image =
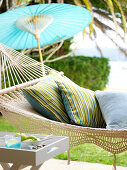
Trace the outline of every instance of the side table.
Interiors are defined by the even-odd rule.
[[[4,170],[20,170],[25,167],[29,166],[33,166],[29,169],[34,170],[38,170],[45,161],[58,155],[65,151],[69,150],[69,138],[67,137],[59,136],[55,136],[51,135],[53,136],[47,140],[43,143],[45,146],[36,150],[27,148],[16,149],[1,147],[0,145],[0,163]],[[16,133],[6,132],[0,132],[0,137],[7,135],[13,135]],[[44,137],[47,135],[38,135],[34,134],[35,136],[40,137]],[[9,163],[12,163],[12,166],[9,165]]]

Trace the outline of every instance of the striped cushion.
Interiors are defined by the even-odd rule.
[[[29,88],[24,88],[22,91],[24,95],[28,101],[33,107],[34,108],[42,115],[47,118],[57,121],[65,122],[69,123],[70,121],[70,120],[67,114],[63,102],[62,104],[62,99],[57,85],[54,80],[61,79],[62,77],[58,74],[52,74],[47,76],[37,84],[33,86],[27,87]]]
[[[59,87],[64,104],[68,115],[74,124],[76,124],[88,127],[105,127],[105,122],[103,118],[99,107],[97,101],[95,97],[94,91],[89,90],[78,86],[78,85],[71,84],[65,81],[56,81],[56,82]]]

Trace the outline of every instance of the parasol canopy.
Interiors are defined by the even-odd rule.
[[[85,9],[84,8],[73,5],[53,3],[49,3],[51,4],[45,4],[33,5],[24,7],[6,12],[0,15],[0,43],[2,43],[9,47],[13,48],[14,49],[22,49],[35,48],[38,46],[39,51],[40,61],[42,64],[42,72],[45,76],[45,72],[43,63],[43,59],[41,51],[41,46],[43,46],[56,42],[67,39],[71,37],[77,33],[83,30],[90,22],[92,18],[90,12]]]
[[[38,45],[36,39],[39,39],[40,43],[40,46],[44,46],[52,43],[58,40],[58,41],[67,39],[73,36],[84,29],[87,25],[88,26],[92,18],[92,17],[89,11],[84,8],[73,5],[65,4],[51,3],[49,4],[41,4],[28,6],[8,11],[2,14],[0,14],[0,43],[2,43],[14,49],[21,49],[36,48]]]

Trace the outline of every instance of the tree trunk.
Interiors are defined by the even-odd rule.
[[[15,0],[9,0],[9,7],[10,9],[13,5],[13,1]]]
[[[0,8],[0,13],[2,13],[6,11],[6,0],[4,0]]]
[[[8,10],[7,7],[6,0],[3,0],[3,2],[0,8],[0,13],[6,12]],[[13,4],[13,0],[8,0],[8,7],[11,8]]]

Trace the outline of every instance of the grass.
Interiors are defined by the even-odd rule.
[[[71,160],[76,161],[82,161],[94,163],[98,163],[112,165],[113,163],[113,154],[110,153],[93,144],[85,144],[81,145],[74,147],[70,149],[71,155],[70,153]],[[115,156],[117,156],[117,166],[126,166],[127,168],[127,152],[122,153]],[[62,154],[57,156],[56,158],[59,159],[65,159],[66,161],[67,157],[67,153],[65,152],[66,153],[62,153]]]
[[[75,146],[77,147],[70,148],[70,159],[74,161],[82,161],[94,163],[98,163],[112,165],[113,161],[113,155],[110,153],[93,144],[82,144],[84,145]],[[16,129],[13,127],[1,116],[0,119],[0,131],[3,131],[16,132]],[[118,154],[117,157],[117,166],[123,166],[127,167],[127,152],[123,152],[125,153]],[[56,157],[56,159],[60,159],[65,160],[67,159],[67,152],[64,152]]]
[[[5,119],[5,117],[4,119],[1,115],[0,117],[0,131],[14,132],[16,132],[16,129],[8,123]]]

